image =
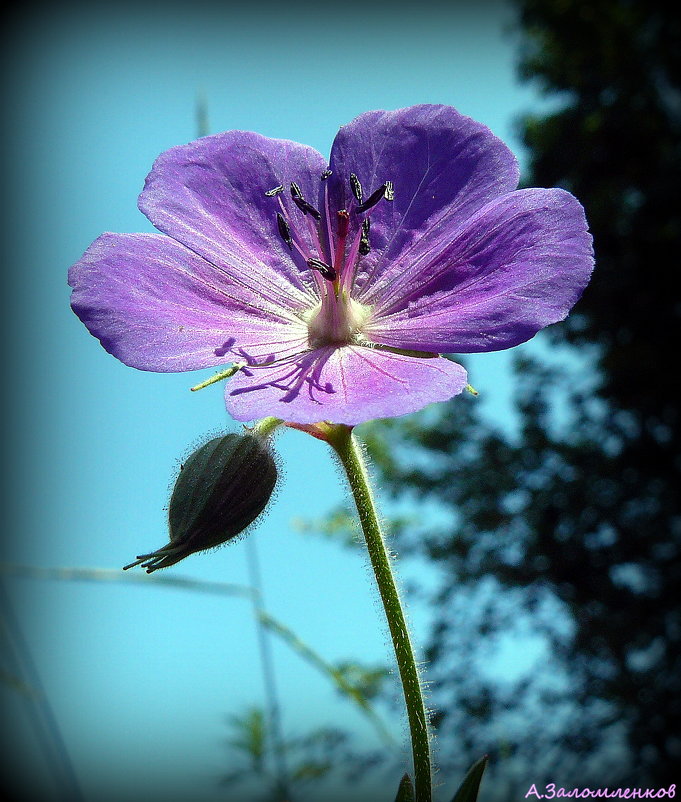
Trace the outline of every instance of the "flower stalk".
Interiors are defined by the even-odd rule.
[[[250,430],[251,434],[265,438],[270,436],[275,430],[277,428],[285,422],[280,419],[272,416],[269,416],[258,421]]]
[[[348,478],[387,620],[394,648],[406,706],[411,740],[414,776],[415,802],[432,802],[432,774],[428,720],[419,674],[400,597],[392,570],[390,558],[380,526],[363,453],[349,425],[328,426],[326,438],[338,455]]]

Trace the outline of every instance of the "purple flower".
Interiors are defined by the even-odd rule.
[[[108,351],[129,366],[152,371],[185,371],[236,362],[242,367],[226,385],[226,406],[234,418],[244,421],[270,415],[296,423],[331,422],[349,424],[408,413],[461,392],[468,382],[464,368],[439,354],[503,350],[528,340],[540,329],[565,317],[587,284],[593,266],[592,247],[582,207],[572,195],[560,189],[517,189],[518,169],[514,155],[486,127],[445,106],[422,105],[391,112],[376,111],[363,114],[338,131],[329,160],[305,145],[236,130],[169,149],[153,164],[138,205],[162,234],[102,234],[70,271],[73,310]]]

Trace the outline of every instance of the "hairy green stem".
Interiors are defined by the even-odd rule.
[[[280,426],[284,424],[284,421],[275,417],[267,417],[260,420],[252,427],[249,430],[251,434],[262,437],[268,437]]]
[[[329,426],[327,439],[337,453],[345,470],[357,508],[370,559],[387,619],[397,661],[407,712],[411,738],[414,774],[415,802],[432,802],[432,777],[428,720],[417,666],[400,597],[392,571],[390,558],[381,530],[362,451],[349,426]]]

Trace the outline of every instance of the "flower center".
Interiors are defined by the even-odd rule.
[[[390,181],[385,182],[364,199],[360,181],[354,173],[350,175],[347,208],[331,211],[327,180],[332,174],[327,169],[321,176],[324,188],[319,197],[321,212],[305,198],[298,184],[290,183],[290,198],[287,204],[283,202],[288,195],[283,184],[267,191],[266,195],[276,199],[279,209],[275,214],[278,233],[287,245],[296,264],[314,272],[316,286],[321,300],[302,316],[308,327],[308,340],[311,348],[333,345],[359,344],[363,342],[362,331],[371,313],[371,308],[360,303],[351,297],[358,261],[370,252],[370,219],[367,213],[382,200],[393,201],[393,187]],[[298,234],[306,228],[309,235],[304,238]]]
[[[326,294],[320,303],[310,311],[306,317],[306,321],[308,328],[308,340],[311,348],[321,347],[327,345],[345,345],[362,341],[361,330],[369,318],[372,309],[353,300],[343,289],[336,294],[335,285],[329,282]]]

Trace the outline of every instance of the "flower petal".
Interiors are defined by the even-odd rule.
[[[426,250],[443,246],[452,231],[491,199],[516,188],[519,174],[516,159],[506,145],[485,126],[447,106],[420,105],[395,111],[376,111],[365,113],[340,129],[332,148],[330,166],[333,172],[330,185],[335,207],[351,210],[354,203],[349,185],[350,172],[357,175],[367,195],[388,180],[394,185],[394,201],[381,200],[371,211],[371,253],[363,259],[355,283],[357,300],[372,305],[386,287]]]
[[[559,189],[528,189],[512,192],[482,208],[439,254],[422,266],[406,292],[404,287],[384,294],[375,310],[375,317],[366,330],[367,336],[376,341],[398,347],[459,353],[501,350],[525,342],[545,326],[563,319],[579,298],[589,280],[594,264],[592,244],[582,206],[570,193]]]
[[[73,289],[71,306],[95,337],[99,338],[106,350],[128,365],[145,370],[164,372],[191,370],[238,360],[239,347],[261,354],[270,351],[282,357],[292,349],[296,352],[307,345],[306,328],[298,318],[270,306],[229,272],[215,267],[169,237],[158,234],[107,234],[98,238],[69,272],[69,282]]]
[[[305,353],[295,359],[247,370],[237,374],[226,386],[227,409],[235,419],[245,421],[269,415],[279,417],[289,422],[312,423],[324,420],[352,425],[372,419],[397,416],[413,412],[432,402],[445,400],[461,392],[467,384],[466,372],[462,366],[441,357],[419,358],[359,346],[345,346],[340,348],[326,347]]]
[[[312,203],[316,202],[326,160],[312,148],[285,140],[271,139],[252,132],[230,131],[167,150],[155,162],[139,199],[139,207],[155,226],[217,266],[240,271],[240,277],[247,284],[257,272],[264,290],[289,309],[299,308],[301,300],[314,293],[314,280],[302,257],[290,251],[278,231],[277,218],[281,202],[295,227],[297,237],[308,251],[316,245],[314,233],[303,213],[293,204],[289,189],[291,182],[297,183],[305,197]],[[285,188],[279,197],[265,195],[268,191],[280,186]]]

